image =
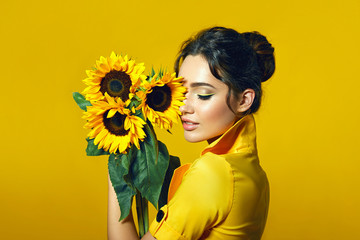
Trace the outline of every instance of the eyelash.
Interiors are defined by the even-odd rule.
[[[214,94],[210,94],[202,95],[199,94],[197,95],[200,100],[207,100],[211,98]]]

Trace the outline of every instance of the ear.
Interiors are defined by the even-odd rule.
[[[255,97],[255,91],[252,89],[246,89],[240,94],[239,99],[237,110],[238,113],[243,113],[249,110],[252,105],[253,102]]]

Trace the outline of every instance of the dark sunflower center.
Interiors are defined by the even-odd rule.
[[[115,92],[120,92],[123,88],[123,84],[119,81],[116,79],[113,79],[109,80],[109,85],[111,90]]]
[[[124,123],[126,116],[127,115],[123,115],[117,112],[112,118],[108,118],[106,117],[109,111],[106,111],[103,116],[103,121],[106,128],[109,132],[117,136],[123,136],[127,134],[129,130],[125,130],[124,127]]]
[[[154,87],[153,90],[147,97],[146,103],[147,103],[149,107],[150,107],[156,111],[163,112],[168,109],[168,108],[171,104],[171,90],[169,86],[165,85],[161,87]]]
[[[130,88],[132,84],[131,80],[129,75],[121,71],[120,71],[113,70],[108,73],[105,76],[102,80],[100,86],[100,90],[104,95],[106,91],[110,96],[115,97],[119,97],[124,101],[125,101],[129,99]]]

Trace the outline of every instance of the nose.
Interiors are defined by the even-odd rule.
[[[190,99],[186,98],[185,99],[183,102],[185,104],[181,106],[180,107],[179,109],[183,116],[185,114],[193,113],[193,107],[192,107]]]

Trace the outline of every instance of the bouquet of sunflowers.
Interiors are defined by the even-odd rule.
[[[169,155],[165,145],[157,139],[152,125],[156,125],[168,131],[178,119],[179,107],[183,104],[185,89],[182,85],[182,78],[177,78],[174,73],[170,73],[160,70],[157,74],[153,69],[148,76],[144,75],[144,63],[137,64],[134,60],[116,54],[112,52],[109,58],[101,57],[96,63],[93,69],[86,72],[88,77],[84,81],[88,86],[81,94],[76,92],[73,95],[75,101],[84,112],[84,117],[87,121],[84,127],[90,129],[87,140],[88,144],[86,151],[88,156],[109,155],[108,166],[110,178],[116,193],[121,211],[120,221],[130,214],[132,199],[136,195],[136,206],[139,224],[140,237],[144,235],[148,228],[148,200],[158,209],[166,203],[168,185],[174,169],[180,165],[179,158]]]

